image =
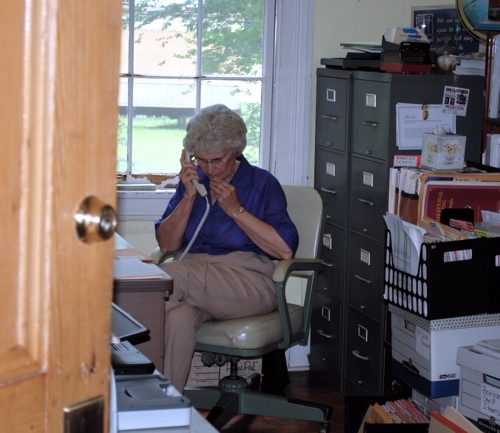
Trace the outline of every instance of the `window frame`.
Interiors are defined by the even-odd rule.
[[[311,133],[312,51],[314,16],[314,0],[273,0],[265,3],[276,4],[271,18],[266,21],[266,32],[272,32],[273,50],[265,50],[263,65],[264,71],[271,69],[271,79],[267,85],[263,83],[262,116],[264,120],[261,131],[260,166],[275,175],[282,184],[299,185],[309,185],[309,161]],[[164,176],[152,175],[133,175],[125,181],[118,179],[120,184],[118,190],[118,214],[120,220],[130,220],[134,219],[149,220],[157,219],[156,209],[149,211],[147,206],[138,213],[136,205],[125,201],[132,199],[143,199],[147,196],[147,201],[170,197],[178,180],[178,175]],[[127,183],[133,189],[135,184],[152,182],[157,184],[156,191],[127,191]]]

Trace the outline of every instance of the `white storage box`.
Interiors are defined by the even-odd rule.
[[[423,394],[412,388],[412,396],[411,394],[412,401],[422,412],[430,418],[431,412],[435,411],[443,415],[446,407],[450,406],[454,408],[454,409],[458,409],[458,396],[453,396],[441,397],[432,399],[423,395]]]
[[[392,366],[393,374],[409,385],[430,398],[450,396],[459,394],[459,367],[456,362],[457,351],[458,347],[473,344],[479,340],[497,338],[500,334],[500,314],[486,314],[436,320],[426,320],[416,315],[389,304],[392,323]]]
[[[457,363],[460,367],[459,411],[482,429],[489,432],[496,432],[500,431],[500,358],[479,352],[471,346],[458,348],[457,355]]]

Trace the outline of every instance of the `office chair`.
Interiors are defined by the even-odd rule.
[[[306,345],[308,341],[311,318],[314,290],[317,274],[322,268],[322,262],[318,257],[323,234],[324,216],[324,204],[318,192],[313,187],[291,186],[283,186],[287,198],[289,215],[299,230],[299,246],[295,258],[278,262],[273,277],[276,284],[277,310],[263,315],[227,320],[216,320],[203,323],[197,333],[195,351],[203,353],[201,358],[204,364],[209,366],[215,364],[222,366],[230,361],[230,375],[220,379],[218,387],[207,387],[185,388],[185,394],[196,408],[210,411],[206,418],[218,430],[237,414],[269,416],[302,420],[319,421],[319,433],[329,433],[332,410],[330,406],[263,393],[253,388],[252,381],[238,376],[237,364],[240,359],[260,357],[278,349],[286,349],[297,344]],[[287,280],[290,275],[296,275],[307,279],[307,283],[303,306],[288,303],[286,293]]]

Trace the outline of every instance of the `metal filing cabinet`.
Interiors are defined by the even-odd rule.
[[[311,370],[344,395],[382,395],[391,393],[392,374],[388,368],[391,355],[386,306],[383,301],[384,239],[385,226],[383,218],[387,208],[389,177],[394,155],[417,154],[421,151],[398,149],[396,139],[396,107],[397,103],[430,104],[441,104],[445,85],[471,89],[467,117],[457,116],[456,132],[467,136],[466,160],[480,161],[484,78],[479,76],[463,76],[436,74],[391,74],[373,71],[351,71],[339,69],[317,68],[317,89],[315,167],[315,186],[327,204],[327,217],[322,252],[325,269],[319,276],[316,292],[311,331]]]

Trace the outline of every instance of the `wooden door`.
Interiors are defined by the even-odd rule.
[[[60,433],[100,432],[90,428],[100,419],[104,420],[103,432],[107,430],[109,391],[109,345],[111,312],[113,239],[86,243],[79,239],[75,227],[75,215],[85,197],[94,196],[115,208],[115,181],[118,81],[121,20],[121,0],[10,0],[0,2],[0,171],[1,175],[0,196],[1,293],[0,310],[0,429],[5,432]],[[74,410],[74,404],[92,401]]]

